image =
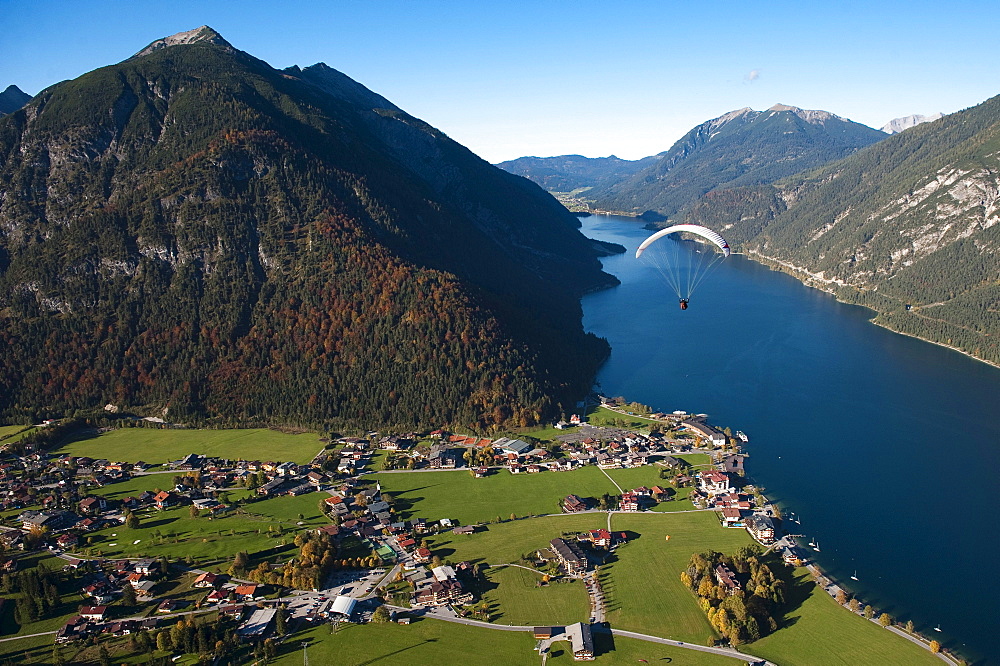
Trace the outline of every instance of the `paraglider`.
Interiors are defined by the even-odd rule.
[[[711,270],[731,253],[728,243],[722,236],[704,226],[691,224],[679,224],[657,231],[643,241],[636,251],[636,258],[645,260],[654,265],[664,277],[678,297],[681,310],[687,310],[692,293]],[[691,234],[707,241],[699,245],[695,250],[676,241],[681,238],[681,234]],[[673,238],[665,238],[673,234]]]

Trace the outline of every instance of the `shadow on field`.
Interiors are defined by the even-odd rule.
[[[592,633],[594,644],[594,650],[595,658],[615,651],[615,643],[613,634],[609,631],[605,629],[595,627]]]
[[[362,662],[358,662],[358,666],[365,666],[377,663],[390,658],[417,647],[430,643],[434,643],[439,640],[435,638],[429,638],[406,647],[398,649],[380,656]]]

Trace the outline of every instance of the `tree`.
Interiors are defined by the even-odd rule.
[[[910,634],[914,633],[915,628],[914,624],[912,620],[908,620],[906,624],[905,629]]]
[[[379,606],[375,611],[372,616],[372,623],[387,623],[391,621],[391,615],[388,609],[384,606]]]
[[[99,651],[99,663],[103,666],[111,666],[111,657],[105,645],[101,645]]]
[[[131,584],[127,584],[123,587],[121,601],[122,605],[130,607],[137,605],[137,598],[135,589]]]
[[[276,612],[275,619],[275,630],[278,636],[283,636],[286,634],[286,613],[285,609],[279,607]]]
[[[851,611],[856,613],[860,610],[861,606],[860,602],[856,598],[852,598],[848,604]]]
[[[839,588],[836,594],[836,599],[837,603],[841,605],[845,605],[848,600],[848,596],[845,590]]]
[[[53,647],[51,658],[52,664],[55,666],[62,666],[66,664],[66,660],[63,654],[60,646],[57,645]]]
[[[874,616],[874,608],[870,605],[866,605],[864,609],[864,617],[867,619],[872,619]]]
[[[200,511],[196,505],[192,504],[189,508],[189,517],[193,519],[198,518],[200,514]]]
[[[157,649],[161,651],[172,651],[172,643],[168,630],[162,630],[157,634],[156,643]]]
[[[882,613],[878,619],[879,624],[883,627],[889,627],[892,623],[892,617],[887,613]]]
[[[138,516],[134,513],[131,512],[127,515],[125,524],[127,528],[132,529],[136,529],[140,527],[140,520]]]
[[[936,654],[940,652],[941,647],[940,643],[936,640],[932,640],[929,645],[929,648],[932,653]]]

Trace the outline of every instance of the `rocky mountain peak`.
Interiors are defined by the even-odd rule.
[[[939,112],[928,116],[916,114],[893,119],[881,128],[882,131],[891,134],[900,132],[920,124],[937,120],[943,117],[943,113]]]
[[[21,108],[31,99],[31,95],[23,92],[15,85],[9,85],[0,95],[0,115],[11,113]]]
[[[173,35],[156,40],[134,55],[133,58],[144,56],[167,47],[200,43],[209,43],[233,49],[232,45],[207,24],[195,29],[177,33]]]
[[[822,124],[832,119],[843,121],[848,121],[846,119],[826,111],[820,110],[809,110],[785,104],[777,103],[767,110],[771,112],[778,112],[787,111],[792,113],[807,122],[815,125]]]

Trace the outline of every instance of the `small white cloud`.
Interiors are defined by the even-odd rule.
[[[760,77],[760,70],[754,69],[749,72],[746,77],[748,81],[752,82],[756,80]]]

